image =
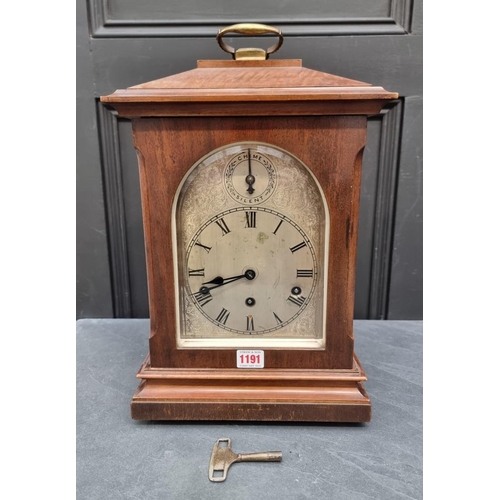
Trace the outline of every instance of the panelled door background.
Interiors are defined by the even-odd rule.
[[[300,58],[306,67],[378,85],[401,95],[378,116],[369,118],[367,146],[364,153],[357,267],[355,317],[359,319],[422,319],[422,0],[289,0],[282,2],[227,0],[78,0],[77,5],[77,317],[148,317],[148,300],[137,160],[132,142],[130,121],[120,118],[100,104],[99,97],[127,87],[195,68],[197,59],[226,59],[230,56],[220,50],[215,40],[218,29],[239,22],[260,22],[281,28],[286,40],[274,58]],[[251,45],[235,39],[234,45]]]

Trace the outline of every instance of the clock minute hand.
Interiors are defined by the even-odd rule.
[[[207,294],[212,290],[228,284],[239,280],[245,277],[245,275],[239,275],[241,276],[237,276],[230,278],[228,278],[223,282],[216,284],[210,287],[204,286],[201,287],[199,291],[202,294]]]
[[[246,273],[245,274],[224,278],[220,276],[218,276],[211,280],[206,282],[203,282],[202,285],[209,284],[223,285],[225,282],[231,281],[236,279],[240,279],[247,276]],[[248,278],[251,279],[253,278]]]
[[[220,276],[218,276],[213,279],[209,281],[201,283],[204,285],[209,284],[215,284],[219,285],[223,283],[224,283],[224,281],[232,278],[227,278],[225,279]]]
[[[219,287],[233,282],[241,279],[245,278],[249,280],[253,280],[256,275],[255,271],[251,270],[247,270],[244,274],[225,278],[218,276],[212,280],[201,284],[210,284],[214,283],[214,286],[208,287],[203,285],[200,289],[199,292],[203,294],[208,294],[212,290]]]

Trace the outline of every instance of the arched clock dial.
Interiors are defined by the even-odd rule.
[[[187,272],[190,299],[207,320],[223,330],[240,334],[264,334],[285,328],[307,308],[315,289],[318,277],[318,268],[314,249],[308,236],[292,219],[277,211],[261,207],[238,207],[220,213],[206,221],[195,233],[187,249]]]
[[[324,300],[326,287],[325,277],[328,219],[323,195],[316,180],[307,167],[291,154],[273,145],[255,142],[231,143],[212,151],[200,160],[188,171],[176,194],[174,222],[175,234],[177,322],[178,342],[181,347],[190,346],[213,348],[234,346],[251,347],[257,340],[267,347],[287,347],[323,348],[324,344],[325,314]]]

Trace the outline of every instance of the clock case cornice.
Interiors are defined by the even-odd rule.
[[[366,83],[302,67],[301,59],[285,60],[243,61],[208,60],[198,61],[197,68],[192,70],[116,91],[110,95],[101,97],[101,101],[112,106],[124,117],[159,116],[181,116],[270,115],[327,115],[350,114],[368,115],[378,113],[387,102],[397,98],[398,94]]]

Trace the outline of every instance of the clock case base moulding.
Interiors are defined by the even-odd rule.
[[[132,418],[138,420],[233,420],[266,421],[341,422],[369,422],[371,418],[371,404],[363,386],[366,376],[355,355],[353,370],[319,370],[191,369],[152,369],[148,355],[137,376],[142,380],[132,400],[131,407]]]

